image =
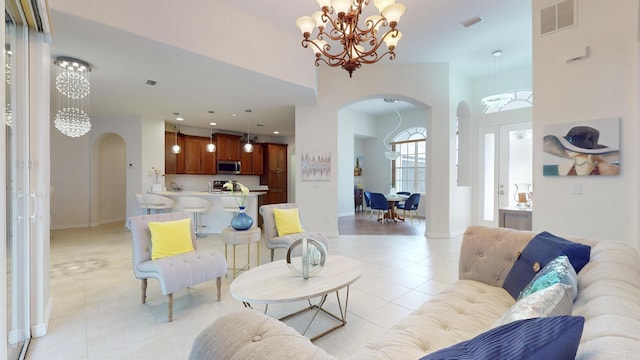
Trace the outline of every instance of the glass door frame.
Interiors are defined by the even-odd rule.
[[[24,359],[31,336],[31,303],[30,298],[31,278],[30,274],[31,258],[31,224],[35,219],[33,212],[37,209],[35,193],[31,192],[30,132],[28,103],[29,31],[27,27],[16,25],[5,17],[4,39],[5,45],[2,65],[5,70],[5,84],[2,95],[5,105],[5,113],[2,136],[4,140],[3,153],[3,165],[4,205],[3,216],[5,241],[3,243],[4,257],[3,275],[5,294],[3,308],[7,315],[3,324],[5,339],[2,346],[2,354],[9,359]]]
[[[532,122],[527,121],[498,125],[490,125],[480,126],[479,131],[478,162],[479,166],[478,177],[478,199],[477,223],[484,226],[497,227],[499,223],[499,209],[509,207],[509,198],[511,191],[509,187],[509,163],[510,159],[509,134],[513,131],[532,129]]]

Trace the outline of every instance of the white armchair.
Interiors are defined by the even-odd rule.
[[[189,213],[182,212],[178,213],[165,213],[130,217],[130,226],[132,235],[133,257],[133,269],[135,277],[142,280],[141,286],[142,294],[142,304],[146,302],[147,279],[155,278],[159,281],[162,293],[167,296],[168,304],[168,321],[172,321],[173,292],[178,291],[209,280],[216,279],[217,291],[217,297],[220,301],[221,293],[221,277],[225,275],[227,270],[226,257],[216,250],[198,250],[193,224],[191,224],[191,240],[195,251],[152,260],[152,243],[148,222],[163,222],[190,218]]]
[[[259,209],[259,213],[263,218],[264,235],[265,245],[271,251],[271,261],[274,261],[274,252],[276,248],[288,249],[293,242],[306,237],[310,237],[323,243],[328,248],[328,240],[324,234],[316,232],[307,232],[291,234],[282,236],[278,236],[273,208],[283,209],[298,208],[297,204],[293,203],[281,203],[277,204],[262,205]],[[300,221],[302,224],[302,219],[300,215]]]

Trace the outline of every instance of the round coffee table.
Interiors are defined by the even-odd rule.
[[[316,310],[303,334],[304,336],[320,311],[339,321],[337,325],[311,338],[312,341],[324,335],[345,325],[346,321],[350,285],[361,276],[363,269],[362,263],[358,260],[344,256],[328,255],[323,269],[314,276],[307,279],[294,275],[288,268],[285,260],[268,263],[252,269],[240,275],[230,284],[230,293],[236,299],[242,301],[246,307],[251,307],[251,304],[265,304],[265,314],[269,304],[282,303],[305,300],[309,301],[309,307],[281,318],[283,320],[309,310]],[[328,295],[335,292],[340,312],[339,316],[322,308]],[[344,302],[340,301],[339,290],[346,288],[346,296]],[[315,298],[320,299],[316,305],[310,302]]]

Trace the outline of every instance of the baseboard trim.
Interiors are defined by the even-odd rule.
[[[43,323],[33,325],[31,328],[31,333],[32,337],[41,337],[47,335],[48,331],[48,324],[50,320],[51,312],[53,304],[52,303],[53,301],[51,297],[49,297],[45,311]]]

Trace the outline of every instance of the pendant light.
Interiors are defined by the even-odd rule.
[[[217,123],[211,122],[210,124],[212,127],[211,131],[210,140],[208,144],[206,146],[206,151],[210,153],[212,153],[216,152],[216,146],[213,142],[212,138],[214,133],[213,130],[213,126],[217,125],[215,124]]]
[[[171,150],[173,154],[178,154],[181,152],[181,148],[178,144],[178,142],[177,137],[179,132],[178,121],[182,121],[184,119],[180,117],[177,117],[176,120],[175,129],[176,127],[175,140],[174,145],[173,145]]]
[[[383,140],[383,144],[387,149],[384,154],[387,159],[393,161],[397,159],[401,154],[401,153],[392,149],[391,144],[387,142],[388,138],[397,131],[401,124],[402,120],[400,113],[396,110],[395,105],[392,109],[398,117],[398,122],[396,126],[392,131],[387,134]],[[399,102],[399,99],[385,98],[384,101],[388,103],[394,104]]]
[[[243,145],[243,151],[246,153],[252,153],[253,151],[253,144],[250,143],[249,125],[249,121],[247,121],[247,133],[246,138],[247,142]],[[250,112],[250,110],[247,110],[245,111]]]

